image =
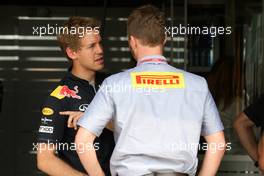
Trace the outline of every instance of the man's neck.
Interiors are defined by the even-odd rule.
[[[77,68],[73,66],[72,70],[71,71],[72,74],[77,77],[87,81],[93,84],[95,83],[95,71],[85,69],[81,68]]]
[[[163,55],[163,52],[162,47],[158,46],[156,47],[144,47],[140,48],[140,49],[137,56],[137,60],[139,60],[144,57],[146,56],[155,55]]]

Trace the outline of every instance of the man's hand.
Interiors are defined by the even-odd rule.
[[[68,120],[67,125],[69,128],[75,128],[73,129],[77,130],[77,121],[81,118],[84,113],[80,111],[62,111],[64,112],[60,112],[60,115],[64,115],[69,116]]]

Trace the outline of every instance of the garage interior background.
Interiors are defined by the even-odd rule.
[[[126,35],[126,23],[127,17],[131,10],[140,5],[152,3],[165,11],[168,26],[177,26],[181,24],[189,24],[195,26],[232,26],[232,34],[214,37],[194,35],[180,35],[168,39],[164,54],[172,65],[203,76],[207,75],[215,61],[219,58],[228,55],[234,58],[236,65],[236,80],[239,85],[238,89],[243,91],[244,106],[258,97],[264,91],[264,54],[263,50],[264,12],[262,8],[264,1],[258,0],[164,0],[157,1],[143,0],[77,0],[73,1],[67,0],[59,2],[49,0],[41,1],[32,1],[18,2],[10,0],[0,2],[0,101],[0,165],[1,175],[10,176],[16,176],[43,175],[36,168],[35,156],[36,152],[32,149],[39,120],[39,109],[45,98],[54,86],[66,72],[68,65],[67,60],[60,50],[55,36],[48,35],[40,37],[33,34],[32,27],[39,26],[56,25],[60,26],[70,16],[79,16],[96,17],[102,21],[103,27],[103,36],[106,67],[104,71],[108,73],[115,73],[134,66],[135,64],[129,51]],[[226,154],[219,171],[219,175],[258,175],[258,171],[254,167],[248,156],[244,152],[235,154]]]

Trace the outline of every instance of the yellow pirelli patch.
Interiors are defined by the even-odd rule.
[[[135,88],[185,88],[185,85],[184,76],[182,73],[168,72],[132,72],[131,74],[132,86]]]

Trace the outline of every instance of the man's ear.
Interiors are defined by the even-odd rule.
[[[133,36],[129,36],[130,47],[131,46],[134,50],[137,46],[137,41],[135,37]]]
[[[72,49],[69,47],[66,48],[66,53],[70,59],[71,58],[73,60],[75,60],[77,57],[77,52]]]
[[[163,45],[165,45],[167,40],[167,36],[166,34],[163,42]]]

